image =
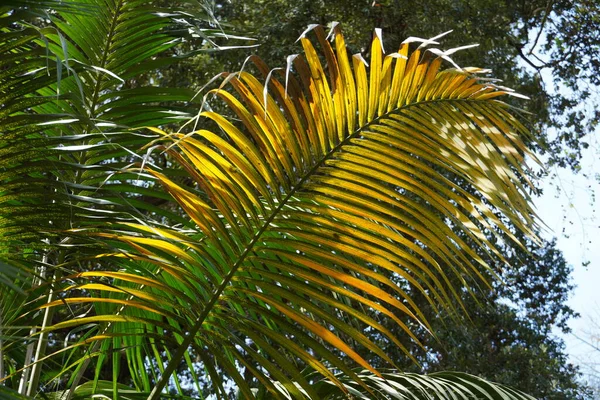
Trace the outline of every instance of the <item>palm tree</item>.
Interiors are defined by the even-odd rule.
[[[0,51],[2,55],[0,62],[0,173],[2,185],[0,189],[0,282],[2,293],[0,300],[0,379],[12,373],[14,386],[22,394],[36,394],[42,370],[49,365],[35,361],[44,358],[48,337],[46,333],[36,334],[50,324],[53,317],[52,308],[32,316],[26,313],[31,300],[50,301],[57,295],[51,285],[64,273],[58,266],[74,254],[68,247],[70,240],[63,232],[97,218],[114,219],[127,215],[153,212],[157,207],[139,200],[154,190],[150,187],[137,187],[128,175],[119,172],[137,156],[134,151],[149,141],[148,137],[128,130],[132,125],[164,125],[189,116],[181,106],[193,96],[191,89],[174,89],[148,85],[139,82],[157,80],[158,69],[173,63],[177,59],[164,54],[183,40],[182,32],[197,32],[201,17],[209,20],[199,2],[185,11],[176,8],[164,9],[145,2],[117,0],[90,0],[74,2],[11,0],[3,2],[0,8]],[[203,38],[210,38],[215,32],[202,30]],[[26,366],[18,378],[13,374],[20,366]]]
[[[55,71],[70,71],[67,79],[60,72],[60,87],[76,99],[49,100],[59,92],[58,84],[26,85],[32,95],[16,97],[41,103],[9,112],[9,118],[55,115],[48,125],[16,123],[18,131],[12,135],[15,156],[5,164],[3,222],[11,262],[30,263],[40,284],[12,317],[18,323],[30,317],[43,331],[32,330],[30,341],[39,347],[62,338],[66,345],[52,347],[53,354],[24,357],[25,368],[11,367],[5,382],[42,366],[53,367],[43,384],[58,384],[54,396],[88,398],[94,393],[118,398],[184,396],[194,387],[200,397],[209,384],[217,398],[227,398],[233,384],[241,398],[340,398],[351,395],[366,398],[469,398],[529,398],[517,392],[464,374],[420,376],[375,370],[356,349],[362,348],[394,367],[394,361],[363,333],[368,330],[404,348],[380,321],[390,318],[418,344],[416,332],[430,327],[414,297],[423,295],[431,307],[457,314],[454,304],[475,291],[470,282],[485,284],[490,268],[476,251],[484,251],[503,259],[494,241],[518,240],[505,221],[534,238],[535,224],[527,193],[530,187],[524,160],[532,156],[523,142],[530,140],[524,128],[497,97],[513,93],[476,76],[478,68],[439,70],[453,52],[427,48],[437,40],[408,39],[397,52],[385,55],[379,30],[374,37],[368,64],[360,54],[349,57],[339,27],[332,28],[333,46],[320,26],[313,27],[301,36],[304,56],[289,56],[287,68],[271,70],[258,59],[252,59],[256,73],[222,74],[223,83],[204,98],[207,106],[221,98],[230,107],[231,117],[204,110],[196,119],[204,127],[185,134],[156,128],[129,130],[125,127],[165,124],[170,121],[153,102],[184,99],[180,91],[166,94],[121,86],[128,77],[147,72],[154,64],[136,64],[143,55],[158,53],[171,44],[157,19],[142,30],[139,25],[160,15],[146,13],[142,2],[95,2],[97,22],[88,26],[77,13],[54,17],[55,33],[43,31],[52,55],[60,55]],[[182,211],[154,205],[135,195],[174,199]],[[108,42],[88,37],[89,26],[107,28]],[[41,373],[34,374],[22,394],[35,395]],[[4,360],[21,339],[17,335],[0,348]],[[21,198],[23,180],[40,184]],[[168,155],[162,165],[152,165],[152,154]],[[321,46],[320,55],[306,36],[313,33]],[[51,214],[39,215],[52,193]],[[144,143],[148,157],[136,156],[135,148]],[[8,280],[18,291],[28,278]],[[21,221],[44,226],[35,231]],[[469,238],[470,247],[456,232]],[[52,311],[63,319],[52,321]],[[13,155],[7,144],[0,148]],[[61,166],[47,171],[48,164]]]

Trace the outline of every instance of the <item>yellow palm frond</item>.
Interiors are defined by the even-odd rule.
[[[401,342],[381,323],[381,317],[393,320],[418,344],[416,331],[430,328],[416,296],[422,297],[433,307],[454,310],[476,281],[485,283],[493,272],[480,254],[487,252],[503,260],[495,242],[518,239],[507,223],[534,238],[535,223],[527,192],[530,188],[524,159],[533,157],[526,147],[527,132],[498,97],[510,93],[476,77],[477,69],[441,69],[444,53],[405,42],[396,53],[384,54],[380,32],[374,36],[368,62],[359,55],[349,56],[339,27],[334,28],[331,43],[320,26],[313,29],[321,52],[306,35],[300,39],[305,55],[293,58],[290,69],[271,72],[260,60],[253,59],[262,79],[246,71],[226,76],[224,86],[210,92],[227,103],[236,119],[205,110],[201,115],[219,128],[212,131],[203,129],[186,134],[152,130],[161,134],[160,144],[195,182],[185,187],[163,171],[149,170],[198,228],[192,233],[141,224],[121,225],[101,236],[119,250],[113,254],[121,270],[71,276],[63,297],[85,290],[99,315],[79,320],[81,324],[97,320],[99,332],[111,331],[135,366],[161,375],[153,389],[144,377],[133,377],[135,384],[156,399],[182,362],[195,369],[192,357],[199,359],[220,395],[224,395],[222,371],[237,383],[242,397],[253,397],[250,386],[238,370],[244,368],[276,396],[280,393],[272,382],[283,385],[293,398],[319,397],[300,371],[307,365],[344,390],[346,386],[335,376],[338,370],[360,384],[361,379],[351,368],[358,366],[379,375],[358,350],[368,350],[393,366],[393,361],[362,332],[367,327],[401,347]],[[144,356],[154,360],[148,368]],[[77,320],[62,323],[76,326]],[[79,297],[66,302],[85,301]]]

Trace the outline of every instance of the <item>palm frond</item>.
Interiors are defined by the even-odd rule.
[[[100,166],[101,173],[89,172],[88,164],[102,151],[112,160],[125,152],[129,134],[124,129],[128,122],[141,117],[141,122],[159,122],[155,115],[161,115],[155,106],[154,112],[134,111],[126,105],[132,102],[117,77],[129,78],[149,71],[153,66],[140,62],[152,58],[166,48],[175,45],[167,34],[153,34],[149,40],[132,34],[139,29],[150,34],[159,32],[167,23],[158,17],[147,18],[144,7],[133,7],[126,2],[87,1],[88,13],[72,12],[70,8],[58,7],[63,11],[46,15],[53,22],[47,27],[39,28],[34,25],[27,25],[18,19],[19,9],[4,16],[23,25],[7,36],[1,54],[12,54],[4,61],[7,68],[2,87],[3,116],[0,126],[2,134],[2,189],[0,201],[2,208],[2,234],[6,239],[3,245],[17,241],[24,243],[35,241],[40,227],[45,227],[47,238],[51,231],[69,226],[76,212],[71,205],[77,204],[77,197],[73,198],[70,194],[84,196],[94,190],[92,174],[103,183],[111,165]],[[146,95],[135,93],[137,104],[153,103],[161,95],[166,102],[174,99],[157,88]],[[107,120],[122,131],[119,135],[112,134],[105,126]],[[48,217],[45,221],[39,218],[41,211]],[[124,144],[116,143],[120,136]],[[146,142],[138,141],[137,146]],[[139,24],[134,27],[127,24]]]
[[[146,125],[163,126],[189,116],[183,104],[193,97],[193,90],[156,87],[152,82],[159,77],[158,69],[177,61],[176,57],[165,56],[165,52],[180,43],[185,31],[176,23],[182,14],[176,10],[159,8],[148,2],[135,2],[120,0],[87,0],[83,1],[40,3],[39,8],[52,7],[41,27],[22,20],[24,10],[15,8],[3,15],[4,24],[11,33],[3,36],[0,51],[10,56],[2,60],[3,71],[0,94],[3,106],[0,120],[2,169],[0,178],[3,183],[0,194],[0,232],[6,239],[5,243],[31,243],[39,240],[40,230],[47,240],[61,229],[77,226],[86,218],[116,217],[123,216],[117,212],[156,211],[150,205],[139,202],[140,192],[160,198],[162,194],[152,191],[151,184],[141,187],[135,184],[135,175],[117,174],[131,162],[147,162],[133,151],[150,142],[151,137],[134,132],[129,129]],[[185,26],[190,24],[194,10],[189,8]],[[48,217],[43,220],[39,218],[41,213]]]
[[[395,53],[384,55],[380,33],[374,36],[368,65],[361,55],[348,56],[343,37],[336,26],[332,46],[320,26],[313,29],[322,50],[320,55],[306,35],[300,39],[305,55],[293,58],[293,69],[272,72],[259,60],[254,60],[258,71],[269,82],[265,85],[251,73],[224,74],[224,86],[210,93],[227,102],[237,121],[209,111],[202,112],[218,129],[169,134],[158,129],[150,130],[162,137],[153,144],[182,166],[194,183],[183,186],[158,169],[144,168],[172,196],[195,225],[193,232],[140,223],[116,223],[112,231],[73,230],[109,243],[115,268],[67,275],[58,300],[43,307],[94,305],[95,314],[54,324],[52,331],[92,323],[92,330],[85,340],[101,343],[100,360],[108,361],[107,353],[125,351],[136,388],[158,399],[171,378],[177,383],[177,369],[184,364],[195,374],[206,374],[220,397],[226,397],[223,375],[236,382],[242,397],[253,398],[251,376],[275,397],[281,396],[274,382],[285,387],[293,398],[319,398],[313,383],[299,373],[308,365],[346,393],[351,389],[338,377],[341,372],[369,393],[370,385],[352,369],[356,364],[377,377],[383,377],[356,350],[366,349],[393,366],[394,362],[361,332],[364,328],[379,331],[384,339],[402,345],[379,320],[391,318],[418,344],[416,332],[430,327],[414,296],[422,296],[433,307],[455,311],[453,304],[470,293],[473,280],[485,283],[493,272],[476,250],[482,250],[503,259],[494,241],[517,240],[504,221],[534,238],[534,214],[528,203],[529,184],[524,157],[533,157],[522,142],[528,133],[497,97],[511,93],[477,79],[478,68],[441,70],[442,58],[422,46],[410,51],[410,39]],[[470,248],[454,230],[462,231],[475,246]],[[449,284],[454,275],[463,286]]]
[[[46,336],[36,328],[45,327],[52,318],[52,309],[34,312],[30,310],[41,303],[56,299],[51,282],[64,274],[54,265],[73,260],[78,249],[65,249],[69,242],[62,232],[103,218],[111,220],[154,212],[157,208],[139,200],[145,196],[165,197],[152,188],[152,182],[140,187],[135,174],[117,174],[127,165],[143,158],[133,152],[156,137],[133,132],[129,128],[144,125],[165,125],[186,115],[180,104],[191,99],[191,90],[152,87],[152,74],[158,74],[157,69],[175,61],[175,57],[163,57],[164,52],[179,43],[182,31],[174,29],[176,14],[154,6],[152,2],[119,0],[43,1],[10,0],[0,7],[0,166],[0,258],[36,274],[28,283],[48,290],[41,294],[38,289],[27,291],[29,308],[11,308],[11,312],[22,309],[23,316],[16,323],[29,334],[12,336],[0,344],[0,365],[10,349],[29,344],[19,359],[12,358],[14,370],[0,373],[0,380],[7,376],[21,386],[20,392],[33,394],[39,389],[37,382],[43,363]],[[4,279],[6,273],[0,273],[0,287],[5,294],[18,289]],[[1,309],[11,299],[0,299]],[[33,351],[34,341],[38,341],[36,355]],[[35,338],[24,342],[23,335]],[[27,379],[31,367],[33,379]],[[20,385],[17,377],[22,372]]]
[[[367,371],[358,371],[357,375],[369,388],[369,392],[343,374],[337,374],[336,378],[344,385],[345,391],[335,384],[328,380],[322,379],[316,381],[313,386],[319,400],[347,400],[349,393],[352,399],[361,400],[451,400],[458,399],[485,400],[495,399],[502,400],[533,400],[533,397],[503,385],[488,381],[469,374],[457,372],[441,372],[424,375],[410,373],[382,372],[380,377]],[[78,387],[72,400],[83,400],[92,398],[99,395],[110,397],[114,392],[114,384],[108,380],[95,383],[89,382]],[[145,399],[149,393],[140,392],[123,384],[118,385],[119,397],[126,400]],[[260,400],[267,400],[276,398],[262,388],[252,388],[253,394]],[[275,388],[286,398],[294,398],[290,392],[278,382],[274,382]],[[162,398],[192,399],[193,397],[170,395],[164,394]],[[60,399],[62,392],[54,393],[51,398]],[[303,388],[298,388],[301,393]]]
[[[366,370],[356,373],[371,391],[368,392],[362,387],[341,374],[336,377],[343,383],[345,390],[328,380],[320,380],[314,385],[320,400],[339,400],[348,399],[348,392],[354,400],[379,400],[449,400],[458,399],[489,400],[493,399],[504,400],[533,400],[533,397],[516,390],[469,374],[457,372],[440,372],[427,375],[422,375],[411,373],[383,372],[379,375],[375,375]],[[261,389],[256,389],[257,398],[265,400],[271,398],[267,392],[261,397]],[[291,398],[289,391],[279,384],[278,388],[286,398]]]

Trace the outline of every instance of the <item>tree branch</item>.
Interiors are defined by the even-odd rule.
[[[544,63],[540,66],[539,66],[534,63],[524,54],[523,49],[524,46],[516,41],[509,37],[508,40],[511,45],[517,50],[520,56],[523,60],[537,71],[539,72],[539,71],[547,66],[547,65],[548,64]]]
[[[554,3],[554,0],[550,0],[547,5],[546,9],[545,10],[543,19],[542,19],[540,27],[536,37],[528,53],[528,55],[532,55],[533,50],[535,49],[543,31],[544,26],[546,22],[551,11],[551,9]]]

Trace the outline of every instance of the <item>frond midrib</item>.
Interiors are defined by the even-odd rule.
[[[121,9],[123,5],[123,0],[120,0],[115,8],[114,13],[112,17],[111,24],[108,33],[102,56],[101,62],[99,66],[104,69],[107,65],[107,62],[110,50],[112,46],[115,34],[116,28],[120,14]],[[97,71],[97,78],[95,87],[90,108],[91,118],[96,118],[96,105],[98,101],[100,94],[101,88],[100,90],[103,74],[99,71]]]

